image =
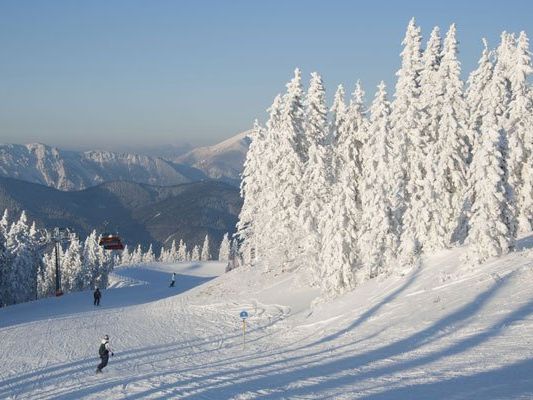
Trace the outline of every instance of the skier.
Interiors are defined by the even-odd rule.
[[[175,286],[175,282],[176,274],[174,273],[172,273],[171,282],[169,286],[169,287],[173,287]]]
[[[101,293],[99,290],[99,288],[96,288],[93,295],[94,297],[94,304],[95,306],[99,306],[100,303]]]
[[[96,373],[102,373],[102,369],[107,365],[109,358],[109,354],[114,357],[114,354],[110,346],[109,341],[109,336],[105,335],[103,338],[99,348],[99,356],[101,360],[100,364],[97,366]]]

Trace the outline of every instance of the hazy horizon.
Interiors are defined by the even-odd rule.
[[[436,3],[419,0],[404,2],[305,1],[288,2],[277,0],[267,2],[231,1],[112,1],[71,2],[67,1],[7,1],[0,2],[0,45],[3,55],[0,74],[0,143],[40,142],[66,149],[80,150],[97,148],[115,150],[189,144],[194,147],[215,144],[250,128],[255,118],[263,119],[275,95],[283,90],[295,67],[301,67],[306,82],[311,72],[317,71],[323,76],[329,99],[340,82],[350,94],[359,78],[370,100],[379,81],[385,80],[392,95],[395,80],[394,75],[400,64],[401,43],[409,19],[414,16],[421,27],[424,44],[433,26],[439,25],[443,36],[451,23],[457,23],[460,55],[464,76],[475,67],[482,50],[482,37],[487,37],[491,48],[496,47],[502,30],[533,33],[532,4],[526,0],[473,2],[455,1]]]

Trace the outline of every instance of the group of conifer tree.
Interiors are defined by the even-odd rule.
[[[20,303],[54,295],[56,291],[56,257],[54,247],[49,235],[46,231],[37,229],[34,222],[29,225],[26,213],[22,211],[18,220],[10,222],[8,210],[6,209],[0,222],[0,307]],[[61,289],[65,293],[98,287],[105,288],[108,284],[108,276],[114,265],[114,258],[98,244],[98,238],[95,231],[82,242],[75,236],[69,237],[69,241],[59,246],[60,274]]]
[[[6,209],[0,222],[0,307],[24,302],[55,295],[56,289],[56,253],[48,231],[37,229],[34,222],[30,224],[24,210],[16,221],[10,221],[8,209]],[[206,261],[212,260],[210,239],[207,234],[202,247],[196,245],[188,252],[186,243],[182,240],[177,248],[174,241],[169,249],[162,248],[159,257],[155,256],[152,244],[144,252],[140,244],[130,254],[127,245],[122,252],[105,250],[99,243],[100,237],[95,230],[84,240],[80,240],[76,235],[72,235],[58,246],[59,252],[60,288],[63,293],[107,288],[109,283],[109,274],[116,265],[131,265],[154,262]],[[219,247],[218,259],[227,262],[229,258],[231,241],[226,233]]]
[[[423,50],[420,29],[412,19],[407,27],[393,101],[389,100],[385,84],[380,83],[369,109],[365,105],[363,89],[358,81],[348,104],[342,86],[337,87],[332,106],[328,109],[323,81],[317,73],[312,73],[307,92],[303,89],[301,72],[297,69],[285,92],[274,99],[266,126],[256,124],[246,161],[241,188],[244,203],[237,228],[241,256],[246,265],[262,264],[268,269],[290,270],[303,269],[309,272],[302,275],[312,283],[321,285],[325,293],[337,293],[352,289],[364,280],[395,272],[402,273],[418,263],[422,254],[464,243],[468,244],[468,262],[478,264],[490,257],[503,255],[513,249],[518,231],[531,231],[533,220],[533,92],[528,81],[532,68],[526,33],[514,34],[502,32],[500,46],[490,51],[486,42],[476,70],[471,73],[466,84],[462,81],[455,24],[450,27],[442,41],[438,26],[434,28]]]

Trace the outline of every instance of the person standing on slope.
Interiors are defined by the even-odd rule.
[[[170,287],[174,287],[175,285],[176,274],[174,273],[172,273],[171,282],[169,286]]]
[[[94,304],[95,306],[99,306],[100,303],[101,293],[99,290],[99,288],[96,288],[93,295],[94,297]]]
[[[96,373],[102,373],[102,370],[108,363],[109,358],[109,354],[114,355],[109,343],[109,336],[105,335],[103,338],[99,348],[99,356],[101,360],[100,364],[97,366]]]

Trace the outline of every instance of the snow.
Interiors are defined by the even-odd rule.
[[[94,309],[91,292],[79,292],[0,309],[0,399],[149,399],[178,398],[220,399],[325,399],[533,399],[533,328],[533,234],[518,241],[518,251],[474,268],[463,263],[465,248],[446,250],[422,258],[420,267],[403,276],[380,277],[364,282],[353,291],[328,302],[319,299],[319,290],[303,285],[299,273],[265,273],[263,268],[242,268],[223,274],[226,264],[217,262],[153,263],[116,269],[111,279],[111,288],[103,292],[101,308]],[[103,334],[109,334],[115,354],[101,376],[95,374],[98,345]],[[240,310],[248,310],[246,345],[243,349]],[[178,274],[175,288],[168,288],[172,271]]]
[[[172,164],[162,159],[135,154],[121,153],[116,153],[105,151],[94,151],[78,152],[61,150],[44,144],[34,143],[25,145],[9,144],[0,144],[0,176],[15,178],[56,188],[63,191],[79,190],[106,182],[122,180],[165,186],[181,184],[191,180],[178,172]]]

